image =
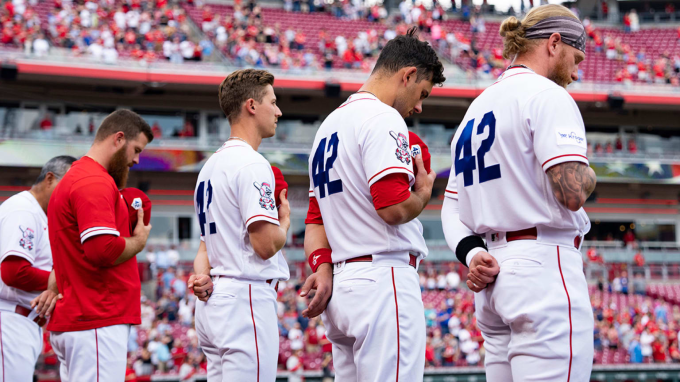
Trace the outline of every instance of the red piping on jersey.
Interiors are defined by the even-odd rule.
[[[564,278],[561,267],[560,254],[559,250],[559,246],[557,246],[557,255],[558,265],[563,284],[564,288],[567,297],[569,312],[568,310],[569,318],[569,325],[570,329],[569,340],[569,347],[570,353],[569,362],[568,377],[567,382],[571,381],[570,380],[571,369],[573,353],[572,352],[572,331],[573,331],[572,327],[571,306],[570,299]]]
[[[80,234],[81,236],[90,235],[95,232],[102,231],[114,231],[118,233],[120,232],[116,229],[110,228],[100,228],[88,232],[85,234],[82,233]],[[93,235],[95,236],[100,235],[102,234],[96,234],[98,235]]]
[[[278,223],[279,219],[275,218],[265,215],[256,215],[251,217],[246,221],[246,225],[247,225],[249,221],[257,217],[264,217],[275,220],[276,220]]]
[[[393,267],[391,268],[392,276],[393,286],[395,302],[396,315],[397,331],[397,344],[398,342],[397,351],[397,359],[396,380],[398,382],[399,380],[399,372],[400,350],[400,333],[398,311],[398,307],[396,287],[394,273],[394,269]]]
[[[97,372],[97,382],[99,382],[99,363],[98,344],[98,337],[97,330],[95,327],[94,332],[95,332],[96,348]]]
[[[403,167],[393,166],[394,167],[389,167],[382,170],[371,177],[368,182],[369,183],[377,176],[386,171],[392,169],[402,169],[407,171],[411,174],[413,175],[413,173],[412,171],[408,169]]]
[[[373,98],[359,98],[361,99],[357,99],[349,101],[338,107],[337,109],[343,108],[344,107],[351,103],[361,100],[377,100]]]
[[[2,358],[2,381],[4,382],[5,380],[5,374],[4,355],[4,349],[2,343],[2,334],[1,315],[1,311],[0,314],[0,351]]]
[[[575,156],[583,158],[587,160],[588,158],[585,156],[578,154],[563,154],[565,155],[560,155],[552,158],[546,161],[541,165],[544,166],[551,161],[562,157],[573,156]]]
[[[1,256],[3,257],[5,257],[9,254],[15,254],[23,258],[29,257],[29,255],[18,251],[12,250],[10,250],[6,252]]]
[[[259,352],[258,344],[257,339],[257,334],[255,321],[254,316],[252,301],[252,285],[249,284],[249,296],[251,312],[251,316],[253,323],[256,350],[257,364],[257,382],[259,382],[260,371]]]
[[[455,191],[445,190],[446,193],[458,194],[459,193]]]
[[[498,80],[491,85],[488,87],[490,87],[504,80],[517,75],[526,74],[534,74],[536,73],[528,72],[522,72],[520,73],[512,74],[512,75],[505,77],[502,78]]]

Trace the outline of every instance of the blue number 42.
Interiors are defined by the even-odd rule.
[[[493,112],[487,112],[477,127],[476,135],[482,135],[487,125],[489,129],[489,134],[487,138],[483,140],[476,154],[476,162],[472,152],[472,138],[473,128],[475,120],[473,119],[469,121],[464,128],[457,142],[456,141],[454,164],[456,176],[463,172],[464,188],[473,184],[473,171],[479,167],[479,183],[501,178],[501,172],[499,163],[485,168],[484,156],[490,151],[495,139],[495,134],[496,120]]]
[[[336,132],[331,135],[326,149],[327,138],[321,139],[312,160],[312,175],[314,187],[315,188],[319,187],[319,198],[326,198],[326,186],[328,189],[328,196],[343,191],[342,181],[339,179],[332,181],[329,180],[329,172],[332,168],[337,157],[338,151],[339,140]],[[324,165],[325,154],[327,151],[331,151],[331,155],[326,160]]]
[[[197,188],[195,197],[196,199],[196,203],[199,209],[198,214],[199,224],[201,231],[201,235],[205,237],[205,226],[207,222],[206,215],[212,200],[213,188],[209,179],[207,185],[207,191],[205,185],[205,181],[200,182]],[[216,234],[216,226],[215,222],[209,223],[209,234]]]

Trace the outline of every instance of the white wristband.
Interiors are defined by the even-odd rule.
[[[480,252],[487,252],[485,251],[487,250],[482,247],[478,247],[469,251],[466,257],[466,262],[468,266],[468,268],[470,264],[475,255],[476,255]]]

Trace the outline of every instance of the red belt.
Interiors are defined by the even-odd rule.
[[[32,310],[19,305],[17,305],[15,309],[15,313],[23,316],[28,318],[32,311]],[[42,327],[46,324],[47,320],[46,318],[41,318],[40,316],[36,316],[36,318],[32,320],[37,324]]]
[[[517,240],[537,240],[537,227],[532,227],[534,228],[530,228],[518,231],[506,232],[506,241],[509,242]],[[578,249],[581,243],[581,236],[576,236],[574,240],[574,246]]]
[[[277,282],[274,288],[276,289],[274,290],[278,292],[278,289],[279,283],[277,279]],[[270,285],[271,285],[271,284],[273,280],[274,279],[270,279],[266,280],[266,283]]]
[[[350,259],[345,261],[345,263],[362,262],[372,262],[373,260],[372,255],[364,255],[366,256],[362,256]],[[417,263],[417,256],[410,254],[409,255],[409,265],[415,268]]]

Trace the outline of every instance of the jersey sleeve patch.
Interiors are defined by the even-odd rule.
[[[557,145],[561,146],[566,145],[570,145],[577,146],[582,148],[587,149],[586,139],[583,132],[575,131],[574,129],[564,128],[559,128],[555,130],[556,136],[556,141]]]
[[[407,164],[407,165],[411,163],[411,154],[409,150],[408,140],[406,136],[401,133],[397,133],[393,131],[388,132],[395,141],[397,146],[395,153],[397,159],[403,163]]]
[[[270,184],[266,182],[259,183],[257,182],[252,183],[259,193],[260,196],[259,201],[259,206],[265,210],[274,210],[276,207],[275,202],[273,198],[273,192]]]
[[[24,227],[19,225],[18,229],[22,232],[21,237],[19,241],[19,246],[28,251],[32,251],[34,248],[35,230],[29,227]]]

